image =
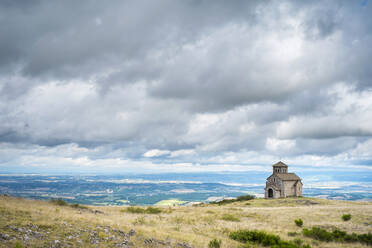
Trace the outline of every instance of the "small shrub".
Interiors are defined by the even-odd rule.
[[[342,220],[345,221],[349,221],[351,218],[351,214],[343,214],[342,216]]]
[[[255,199],[255,196],[251,195],[242,195],[244,196],[240,196],[235,199],[224,199],[220,201],[214,202],[210,202],[210,204],[224,205],[230,203],[237,202],[246,201],[250,200]]]
[[[302,219],[298,219],[294,220],[295,224],[299,227],[302,227],[303,226],[303,222]]]
[[[293,237],[298,235],[298,233],[296,232],[288,232],[288,236]]]
[[[63,198],[54,199],[53,197],[50,201],[50,202],[59,206],[66,206],[69,204],[62,199]]]
[[[230,214],[225,214],[222,216],[222,220],[228,221],[239,222],[240,220],[240,219]]]
[[[208,245],[208,248],[220,248],[221,246],[222,241],[220,240],[214,239],[210,241]]]
[[[333,237],[331,233],[324,229],[317,227],[312,227],[312,229],[303,229],[303,232],[304,236],[313,238],[317,240],[329,242],[333,240]]]
[[[287,241],[281,240],[279,236],[271,234],[269,234],[263,231],[259,231],[255,230],[251,231],[247,230],[240,230],[230,233],[229,237],[234,240],[244,243],[247,245],[251,244],[249,243],[254,243],[259,244],[265,246],[269,246],[273,248],[309,248],[311,247],[307,244],[303,245],[303,241],[299,239],[297,239],[294,241]]]
[[[73,207],[71,208],[84,209],[88,209],[88,207],[78,204],[73,204],[69,206]]]
[[[162,210],[158,208],[152,207],[148,207],[145,211],[145,213],[150,214],[158,214],[162,212]]]
[[[131,207],[126,208],[126,210],[121,210],[121,212],[125,212],[124,211],[131,213],[140,214],[158,214],[162,212],[162,210],[158,208],[153,207],[149,207],[145,209],[144,208],[136,207],[131,206]]]
[[[298,238],[297,238],[293,240],[293,243],[299,246],[301,246],[303,244],[303,240],[302,240]]]
[[[145,213],[145,210],[144,209],[139,207],[135,207],[131,206],[131,207],[126,208],[126,211],[130,213],[141,214]]]
[[[216,202],[210,202],[210,204],[216,204],[220,206],[220,205],[224,205],[230,203],[236,202],[236,199],[226,199]]]
[[[246,201],[250,200],[255,199],[255,196],[253,195],[245,195],[237,197],[237,199],[235,200],[240,201]]]
[[[312,238],[318,240],[328,242],[332,241],[341,242],[358,242],[363,243],[368,245],[372,245],[372,235],[371,233],[365,234],[357,234],[355,233],[349,234],[345,232],[338,229],[334,229],[332,232],[328,232],[328,231],[322,228],[316,227],[312,227],[312,229],[303,229],[303,232],[304,236]]]

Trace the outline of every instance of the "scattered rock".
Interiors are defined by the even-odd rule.
[[[131,229],[128,234],[130,236],[134,236],[136,233],[134,229]]]
[[[0,240],[10,240],[10,236],[8,234],[4,234],[0,233]]]
[[[134,244],[128,240],[124,239],[121,243],[117,244],[116,245],[115,247],[127,248],[135,246],[134,245]]]
[[[130,236],[128,233],[128,235],[124,232],[120,230],[117,231],[117,232],[120,236],[124,236],[125,237]]]
[[[177,243],[177,247],[184,248],[191,248],[193,247],[189,244],[185,242],[181,243]]]
[[[169,246],[172,244],[168,241],[159,240],[152,238],[148,238],[150,239],[145,239],[144,242],[146,245],[150,245],[153,246],[153,245],[157,246],[161,245],[162,246]]]
[[[62,247],[61,242],[58,240],[54,240],[53,244],[52,242],[52,247],[55,248],[57,248]]]

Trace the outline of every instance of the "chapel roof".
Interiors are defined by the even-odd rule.
[[[286,181],[292,181],[301,180],[301,178],[300,178],[294,173],[277,173],[276,176],[278,176],[281,180]]]
[[[277,163],[272,166],[274,167],[288,167],[286,164],[281,161],[277,162]]]

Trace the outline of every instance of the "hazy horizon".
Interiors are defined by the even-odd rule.
[[[151,1],[58,1],[34,0],[30,1],[0,1],[0,8],[0,135],[0,173],[114,174],[119,173],[198,173],[259,171],[270,173],[271,165],[281,160],[289,165],[289,170],[305,176],[316,175],[312,171],[347,174],[356,170],[370,176],[372,169],[372,74],[371,66],[372,50],[372,9],[370,1],[242,1],[177,1],[171,0]]]

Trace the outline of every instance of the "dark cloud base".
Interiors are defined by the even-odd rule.
[[[371,4],[367,2],[353,1],[326,2],[322,1],[230,1],[109,1],[35,1],[0,1],[0,8],[0,96],[0,142],[5,158],[0,165],[20,164],[24,166],[41,164],[56,160],[54,167],[66,164],[105,166],[110,163],[119,165],[141,162],[155,161],[154,167],[162,163],[221,164],[254,164],[269,163],[278,156],[299,164],[337,164],[366,166],[372,158],[372,117],[372,76],[370,68],[372,29]]]

